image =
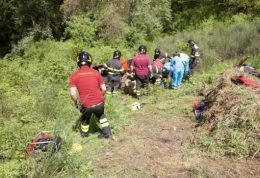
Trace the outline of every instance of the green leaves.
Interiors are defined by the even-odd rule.
[[[66,21],[66,26],[67,24],[64,35],[65,33],[66,38],[70,38],[74,40],[77,43],[83,43],[88,46],[92,46],[90,45],[93,44],[93,40],[95,39],[96,25],[95,21],[91,20],[88,16],[87,14],[81,13],[78,15],[73,16],[69,19],[71,20]]]

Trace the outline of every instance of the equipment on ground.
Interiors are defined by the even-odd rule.
[[[231,81],[236,84],[243,84],[247,86],[249,86],[253,88],[260,88],[260,84],[258,83],[257,82],[257,81],[251,79],[245,76],[241,75],[242,76],[235,76],[231,78]]]
[[[141,109],[143,107],[140,103],[136,102],[135,101],[132,105],[132,109],[131,107],[132,111],[135,111]]]
[[[201,100],[200,102],[194,104],[193,107],[193,112],[196,119],[196,120],[200,122],[205,118],[204,114],[205,108],[206,110],[206,105],[205,100]]]
[[[65,132],[63,131],[43,131],[38,134],[32,139],[31,143],[29,143],[26,151],[28,156],[31,158],[39,158],[44,152],[51,151],[52,153],[57,152],[61,149],[61,145],[62,139],[59,135],[58,137],[57,134],[62,132],[65,136]]]

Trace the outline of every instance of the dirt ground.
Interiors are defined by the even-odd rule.
[[[180,178],[199,177],[260,177],[260,160],[250,159],[232,159],[227,157],[211,158],[201,153],[186,153],[186,145],[190,142],[189,138],[195,131],[194,127],[196,123],[190,118],[170,117],[165,113],[160,113],[153,115],[149,115],[143,111],[137,111],[134,115],[137,119],[132,125],[126,126],[123,138],[114,143],[113,141],[102,149],[94,156],[90,158],[94,168],[92,173],[93,177],[152,177],[156,178],[163,177],[176,177]]]

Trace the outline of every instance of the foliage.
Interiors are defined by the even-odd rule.
[[[187,46],[186,43],[188,39],[193,39],[197,43],[199,47],[201,52],[201,56],[202,60],[200,65],[204,67],[210,66],[214,63],[218,63],[230,59],[240,59],[247,56],[251,56],[252,60],[249,62],[256,67],[257,63],[256,60],[259,56],[260,51],[258,46],[260,45],[259,40],[260,33],[259,28],[260,23],[259,19],[251,21],[246,20],[243,15],[239,15],[233,17],[230,21],[226,22],[219,22],[212,19],[204,22],[200,30],[188,30],[181,32],[176,33],[174,37],[170,38],[162,39],[158,41],[158,45],[165,51],[169,51],[169,54],[176,50],[185,52],[189,54],[190,50]]]
[[[124,22],[120,15],[114,10],[116,9],[115,5],[111,4],[102,11],[98,21],[99,23],[99,27],[98,25],[99,31],[99,37],[105,41],[106,43],[109,42],[113,42],[118,38],[122,37],[125,26],[127,26]]]
[[[89,46],[94,43],[95,37],[96,27],[96,23],[92,20],[85,14],[81,13],[82,14],[75,15],[73,16],[66,22],[67,26],[65,30],[65,37],[73,39],[75,42],[76,43],[83,44]]]
[[[192,1],[174,0],[129,0],[125,1],[115,0],[110,1],[82,0],[57,0],[59,1],[44,0],[39,3],[35,0],[22,0],[12,1],[2,0],[0,8],[0,22],[1,34],[0,38],[1,42],[0,50],[0,54],[3,55],[10,51],[13,46],[22,39],[27,37],[32,32],[38,31],[41,35],[33,41],[46,38],[46,32],[48,32],[48,37],[52,36],[56,39],[68,38],[80,40],[79,35],[86,35],[91,38],[87,41],[100,40],[109,44],[113,44],[115,39],[119,38],[124,41],[125,29],[131,29],[135,28],[142,36],[151,41],[156,39],[161,32],[169,34],[173,32],[184,30],[188,28],[192,29],[201,27],[202,22],[211,18],[218,21],[227,20],[234,15],[241,13],[247,15],[248,19],[256,18],[260,10],[260,5],[257,0],[247,1],[242,0],[236,1],[218,1],[204,0],[200,1],[196,0]],[[96,30],[86,27],[91,24]],[[97,34],[97,39],[91,36]],[[87,25],[83,25],[85,21]]]
[[[236,8],[236,1],[231,1],[227,4],[234,9],[229,13],[225,4],[216,1],[208,2],[212,11],[215,3],[217,9],[208,14],[212,17],[204,21],[205,15],[209,12],[209,8],[202,9],[202,3],[196,1],[142,0],[130,0],[126,1],[116,0],[111,1],[79,0],[52,1],[46,0],[39,2],[34,0],[29,2],[24,0],[14,1],[0,1],[1,55],[6,54],[4,58],[0,60],[0,143],[0,177],[73,177],[76,173],[80,177],[86,177],[92,169],[91,161],[86,163],[85,153],[96,154],[96,150],[107,142],[98,140],[95,134],[91,135],[89,139],[83,140],[73,128],[80,114],[73,106],[68,95],[68,77],[77,67],[75,62],[77,54],[84,49],[92,54],[95,63],[103,63],[112,57],[113,51],[117,49],[121,50],[124,57],[130,58],[134,56],[138,45],[145,44],[148,48],[148,55],[152,56],[154,47],[159,47],[170,54],[176,50],[189,52],[185,42],[191,38],[197,42],[201,50],[202,56],[202,65],[205,69],[217,62],[216,66],[205,72],[203,71],[192,81],[187,81],[178,93],[171,93],[151,88],[149,92],[156,92],[148,100],[156,105],[162,101],[165,105],[165,96],[169,94],[169,100],[181,102],[176,104],[176,110],[168,110],[172,113],[179,114],[188,113],[190,105],[181,100],[193,95],[197,89],[214,82],[218,76],[218,74],[231,64],[223,64],[221,61],[232,58],[238,58],[243,55],[250,55],[249,63],[259,68],[259,19],[248,20],[248,16],[241,15],[235,16],[224,22],[217,22],[214,17],[220,10],[223,14],[227,13],[231,15],[242,11],[241,5],[246,8],[247,13],[255,14],[259,4],[255,6],[255,1],[243,2]],[[33,136],[41,130],[55,130],[64,129],[67,135],[60,157],[52,157],[47,155],[45,160],[38,162],[28,161],[24,153],[27,145]],[[112,125],[116,126],[114,133],[123,133],[123,126],[130,121],[130,108],[125,104],[134,101],[129,97],[125,100],[120,96],[107,98],[107,115]],[[71,154],[71,144],[79,142],[84,146],[83,154]],[[163,35],[162,32],[172,33],[174,29],[175,36]],[[240,134],[233,132],[234,138]],[[200,27],[197,31],[192,27]],[[12,53],[6,53],[12,48]],[[56,41],[62,37],[63,41]],[[161,109],[167,109],[168,105]],[[183,30],[181,33],[176,30]]]
[[[34,33],[40,37],[39,34],[43,34],[49,30],[52,36],[58,39],[62,36],[62,21],[63,21],[61,12],[59,11],[59,7],[62,1],[61,0],[57,1],[45,0],[40,3],[35,0],[20,0],[14,1],[4,0],[0,2],[1,5],[0,8],[0,18],[1,23],[0,24],[1,33],[0,38],[1,43],[0,50],[0,57],[10,50],[11,46],[15,44],[20,40],[27,36],[30,31],[39,33]],[[35,40],[39,40],[36,37]]]
[[[260,106],[256,104],[259,99],[259,96],[253,92],[247,87],[242,87],[239,85],[235,85],[231,82],[231,78],[237,75],[241,75],[234,69],[231,70],[226,70],[223,74],[222,78],[219,82],[219,85],[209,88],[206,93],[211,92],[211,94],[207,96],[206,101],[208,104],[208,108],[205,114],[206,118],[205,127],[208,127],[209,133],[204,134],[200,140],[199,147],[204,151],[210,152],[215,155],[228,155],[240,157],[256,157],[259,151],[258,149],[260,145],[258,141],[257,132],[258,134],[260,117],[259,116]]]

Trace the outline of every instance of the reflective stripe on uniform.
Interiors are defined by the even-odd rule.
[[[107,118],[102,118],[104,119],[100,119],[99,121],[101,124],[107,122],[108,122]]]
[[[103,123],[101,125],[102,128],[109,126],[109,123],[107,122]]]
[[[113,75],[117,73],[108,72],[109,75]]]
[[[88,132],[89,130],[89,125],[85,125],[81,124],[81,131],[84,132]]]

